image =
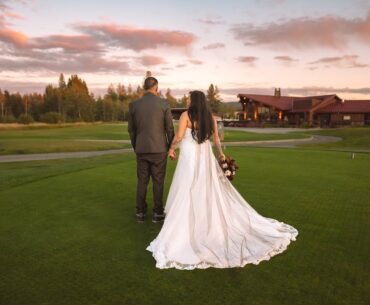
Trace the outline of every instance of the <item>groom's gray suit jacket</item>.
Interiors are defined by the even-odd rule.
[[[163,99],[149,92],[146,92],[143,97],[129,104],[128,129],[132,145],[136,153],[160,153],[167,152],[174,136],[174,130],[170,108],[167,102]]]

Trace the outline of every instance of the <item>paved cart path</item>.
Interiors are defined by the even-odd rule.
[[[29,154],[7,155],[0,156],[0,163],[2,163],[32,161],[61,159],[74,158],[84,158],[112,154],[132,152],[132,148],[126,148],[122,149],[118,149],[98,151],[72,152],[51,153]],[[244,146],[255,147],[273,147],[292,148],[302,144],[314,144],[341,141],[340,137],[322,136],[315,135],[308,138],[302,139],[273,140],[263,141],[255,141],[233,142],[223,142],[223,146],[230,147]],[[126,140],[105,140],[103,141],[126,143]]]

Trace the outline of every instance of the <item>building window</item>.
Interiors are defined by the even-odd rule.
[[[351,116],[349,115],[344,115],[343,118],[343,120],[351,120]]]
[[[267,107],[261,106],[259,107],[258,108],[258,113],[266,113],[270,111],[271,110]]]

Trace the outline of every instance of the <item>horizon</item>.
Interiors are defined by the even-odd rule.
[[[57,84],[60,72],[68,79],[71,74],[77,74],[85,80],[91,92],[98,95],[104,94],[110,84],[140,85],[147,69],[157,78],[162,92],[170,88],[173,95],[178,98],[194,88],[206,91],[210,83],[217,85],[224,101],[237,101],[237,93],[273,94],[274,88],[281,88],[283,95],[308,96],[334,93],[344,99],[370,99],[370,86],[368,80],[370,73],[370,1],[325,1],[254,0],[246,1],[236,0],[229,3],[206,1],[200,2],[167,2],[161,0],[153,7],[149,1],[145,1],[139,6],[134,3],[122,3],[117,0],[110,0],[103,3],[94,1],[80,1],[76,3],[68,0],[61,3],[42,0],[0,0],[0,89],[22,93],[43,92],[47,84]]]

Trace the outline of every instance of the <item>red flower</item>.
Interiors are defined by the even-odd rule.
[[[239,168],[236,164],[235,160],[233,159],[229,156],[227,156],[225,160],[219,160],[219,164],[225,175],[230,181],[233,180],[234,176],[235,176],[236,172]]]

